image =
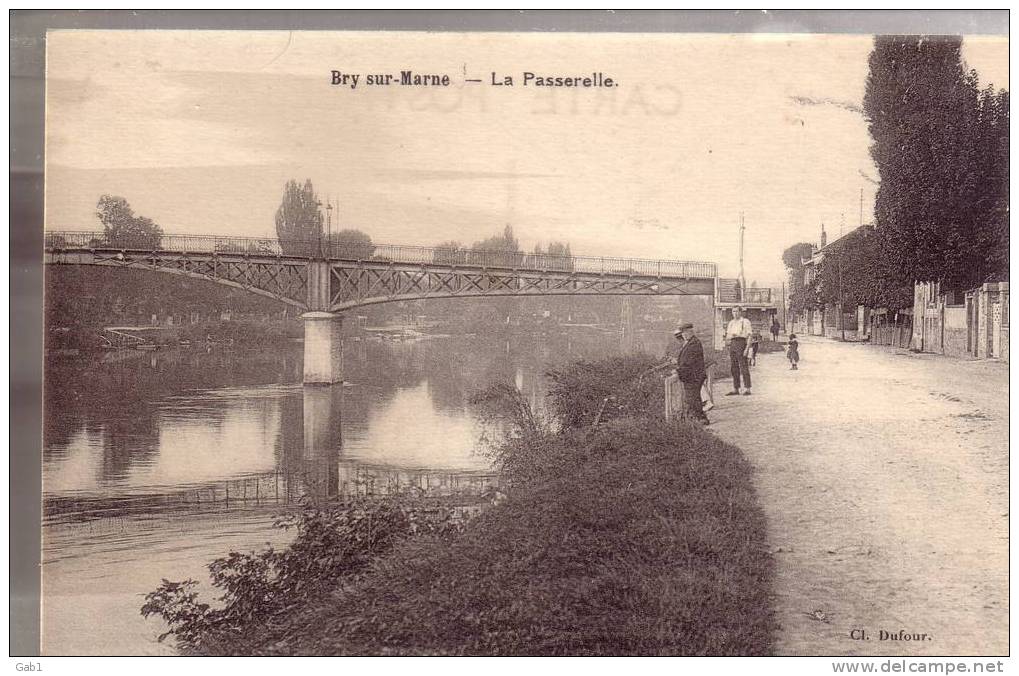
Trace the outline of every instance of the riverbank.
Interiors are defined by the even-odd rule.
[[[662,410],[648,399],[658,395],[657,381],[625,388],[652,360],[626,359],[570,367],[553,380],[551,410],[574,412],[557,433],[533,420],[516,427],[498,453],[505,494],[455,534],[424,528],[425,534],[395,539],[377,556],[364,558],[357,537],[333,545],[358,554],[335,559],[345,569],[322,589],[225,631],[198,631],[185,649],[202,654],[345,655],[391,654],[516,655],[769,655],[775,626],[770,604],[772,561],[765,544],[765,521],[750,482],[751,470],[739,450],[695,426],[669,424],[645,412]],[[608,406],[599,405],[606,390],[617,395]],[[608,422],[592,428],[595,416]]]

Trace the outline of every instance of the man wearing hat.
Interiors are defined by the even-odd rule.
[[[683,399],[687,417],[701,422],[706,425],[709,421],[702,408],[701,395],[701,389],[706,377],[703,347],[699,340],[694,333],[692,323],[687,322],[681,324],[674,332],[675,336],[684,342],[677,356],[677,363],[676,372],[684,391]]]

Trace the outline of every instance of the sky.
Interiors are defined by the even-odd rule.
[[[320,197],[335,204],[333,228],[359,228],[381,244],[433,245],[453,239],[467,245],[512,227],[525,250],[555,240],[568,242],[574,254],[717,262],[721,276],[735,277],[739,269],[739,215],[745,219],[745,278],[766,287],[784,278],[781,251],[799,241],[816,242],[822,221],[831,238],[860,224],[871,221],[878,174],[868,154],[870,139],[861,112],[872,37],[797,35],[471,34],[202,31],[54,31],[47,35],[46,229],[99,230],[94,211],[100,194],[119,195],[169,233],[275,236],[274,215],[288,179],[311,180]],[[963,56],[985,84],[1008,89],[1008,43],[1005,37],[966,37]],[[365,76],[406,71],[450,75],[450,87],[366,86]],[[616,87],[566,88],[523,86],[524,71],[552,77],[603,73]],[[356,88],[331,85],[333,70],[361,76]],[[513,78],[514,86],[492,86],[494,79]]]

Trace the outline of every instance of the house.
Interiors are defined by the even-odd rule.
[[[803,334],[865,339],[868,335],[870,320],[867,308],[843,308],[840,303],[828,303],[821,307],[805,309],[792,320],[792,330]],[[819,246],[813,246],[811,256],[802,260],[803,287],[808,288],[817,280],[820,266],[826,258],[837,260],[840,254],[857,245],[874,230],[873,224],[862,224],[830,242],[827,241],[827,234],[822,223]]]
[[[837,303],[827,303],[822,307],[802,310],[792,323],[792,330],[800,333],[855,340],[868,340],[872,343],[955,357],[986,358],[1009,360],[1009,283],[1002,281],[989,281],[976,288],[963,292],[956,290],[943,291],[937,281],[915,281],[913,307],[892,311],[887,308],[870,308],[862,306],[844,309]],[[804,287],[815,286],[821,264],[860,244],[875,228],[871,225],[862,225],[829,243],[823,226],[820,243],[801,264]]]

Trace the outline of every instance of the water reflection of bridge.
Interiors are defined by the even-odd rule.
[[[453,498],[457,503],[488,499],[498,486],[498,477],[492,473],[441,472],[365,465],[347,462],[336,465],[307,466],[294,472],[275,472],[234,478],[192,486],[177,487],[165,492],[150,492],[116,497],[62,496],[46,498],[46,522],[74,521],[187,508],[209,509],[216,508],[288,507],[309,505],[322,507],[359,498],[382,497],[404,494],[432,498]]]
[[[201,511],[238,508],[321,506],[364,497],[382,497],[403,493],[432,498],[454,498],[457,503],[465,504],[487,500],[499,484],[495,472],[455,468],[439,469],[368,462],[344,456],[342,425],[343,388],[301,388],[297,406],[285,407],[280,421],[281,431],[301,438],[282,440],[277,445],[278,461],[274,469],[208,481],[170,486],[148,486],[115,496],[99,495],[87,490],[45,496],[44,513],[47,523],[72,522],[185,509]]]
[[[363,497],[379,497],[405,493],[434,497],[482,496],[497,485],[496,475],[489,473],[439,472],[432,470],[403,469],[384,466],[370,466],[352,462],[332,463],[328,461],[321,463],[310,463],[297,471],[271,473],[222,481],[181,491],[176,502],[183,504],[217,503],[243,505],[286,505],[302,502],[321,504]]]

